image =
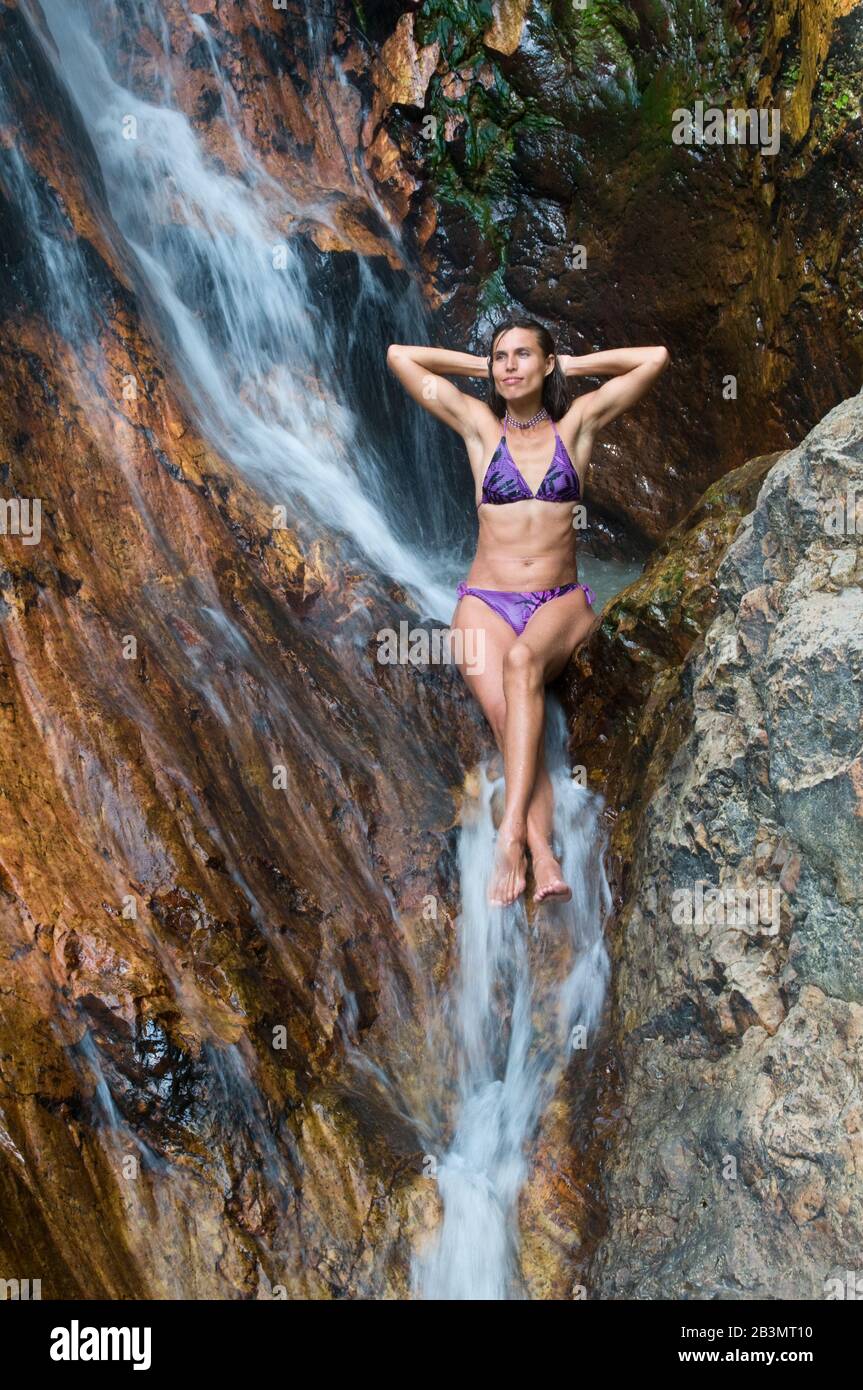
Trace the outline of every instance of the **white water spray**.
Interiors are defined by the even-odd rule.
[[[486,892],[494,861],[492,801],[500,783],[488,780],[486,763],[480,769],[479,796],[467,804],[459,844],[462,912],[459,921],[459,973],[450,1002],[458,1069],[458,1097],[454,1139],[436,1169],[444,1211],[442,1226],[432,1247],[414,1261],[414,1295],[435,1300],[505,1300],[526,1296],[518,1265],[517,1200],[528,1174],[528,1147],[541,1115],[572,1056],[573,1038],[593,1042],[601,1014],[609,968],[602,929],[611,901],[603,864],[602,800],[573,782],[565,760],[566,730],[561,705],[549,698],[546,756],[555,796],[555,828],[564,876],[574,891],[571,902],[544,906],[534,922],[532,942],[522,903],[504,911],[487,905]],[[563,945],[569,967],[542,970],[542,942],[550,943],[556,961]]]
[[[452,590],[392,531],[374,498],[382,496],[373,458],[362,448],[355,414],[338,389],[344,363],[338,329],[313,304],[300,252],[284,231],[285,221],[312,214],[322,223],[332,222],[327,207],[301,208],[257,160],[238,127],[236,97],[218,66],[215,42],[200,16],[191,19],[207,43],[234,149],[235,169],[219,167],[179,104],[172,87],[168,44],[161,7],[152,0],[139,6],[139,23],[161,37],[166,50],[160,70],[160,105],[120,82],[109,64],[113,36],[101,33],[109,16],[101,0],[22,0],[21,6],[80,115],[98,159],[110,213],[104,229],[132,274],[153,333],[173,362],[191,414],[212,446],[255,483],[272,507],[282,507],[301,530],[306,516],[349,537],[371,564],[404,584],[422,615],[448,620],[455,604]],[[51,41],[46,42],[39,16],[42,11]]]

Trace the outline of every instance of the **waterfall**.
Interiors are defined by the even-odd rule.
[[[146,97],[120,76],[123,19],[101,0],[22,0],[21,7],[78,113],[99,164],[107,205],[103,229],[133,278],[148,328],[171,362],[191,416],[213,448],[255,483],[272,508],[282,507],[299,533],[312,539],[322,528],[342,533],[367,562],[403,583],[423,615],[449,620],[455,583],[441,584],[438,573],[455,567],[446,538],[453,517],[438,503],[438,523],[429,539],[435,555],[434,567],[398,537],[385,510],[388,490],[380,459],[362,445],[363,428],[339,383],[347,377],[344,329],[313,294],[306,259],[284,228],[304,213],[333,226],[327,207],[304,208],[266,171],[244,138],[237,119],[235,96],[220,66],[216,43],[202,15],[188,16],[206,46],[232,142],[231,168],[211,155],[178,101],[171,75],[171,52],[161,8],[155,0],[140,0],[132,19],[134,28],[148,28],[164,49],[157,80]],[[364,274],[360,286],[378,320],[388,307]],[[427,485],[415,509],[433,517],[435,488]],[[386,377],[384,344],[371,376]]]
[[[335,533],[344,553],[404,584],[421,616],[449,620],[459,568],[453,536],[467,531],[473,502],[468,469],[459,474],[468,503],[462,525],[452,476],[428,448],[433,426],[421,410],[406,402],[399,425],[408,457],[401,482],[371,446],[353,403],[372,400],[378,411],[386,341],[423,341],[428,337],[415,284],[392,288],[358,257],[355,300],[321,295],[308,253],[289,232],[302,215],[334,227],[327,206],[304,207],[270,175],[247,141],[219,46],[204,17],[180,7],[197,34],[219,92],[228,146],[216,157],[183,109],[168,23],[157,0],[133,0],[122,8],[103,0],[20,0],[19,9],[66,94],[96,161],[65,131],[69,159],[87,180],[102,233],[132,286],[148,337],[162,352],[166,374],[203,439],[307,540]],[[476,799],[467,798],[458,849],[461,895],[458,978],[450,997],[429,996],[413,1006],[441,1010],[428,1029],[436,1041],[448,1029],[448,1048],[426,1062],[431,1114],[446,1114],[451,1079],[458,1094],[451,1139],[417,1110],[410,1117],[423,1143],[435,1147],[444,1221],[433,1247],[416,1257],[413,1291],[424,1298],[511,1298],[525,1295],[518,1267],[517,1201],[528,1172],[530,1140],[572,1055],[574,1031],[594,1039],[609,968],[601,931],[609,894],[602,866],[601,801],[575,784],[566,769],[564,713],[553,703],[547,721],[547,761],[556,793],[556,833],[573,901],[543,907],[529,927],[523,905],[502,912],[486,906],[485,891],[494,849],[493,804],[502,782],[481,765]],[[89,266],[65,213],[17,149],[0,147],[0,181],[32,230],[33,257],[50,324],[71,349],[68,371],[92,430],[125,477],[133,503],[163,550],[171,543],[139,490],[114,411],[116,384],[102,354]],[[156,590],[138,595],[140,619],[182,666],[183,679],[216,717],[228,751],[247,725],[270,767],[285,736],[308,748],[317,736],[302,708],[290,706],[257,647],[220,603],[215,580],[202,572],[186,583],[201,642],[185,648],[167,622],[173,598]],[[274,1139],[251,1056],[238,1043],[208,1048],[211,1095],[248,1135],[275,1190],[288,1192],[294,1173],[281,1129]],[[125,673],[115,678],[113,698],[134,720],[166,803],[178,788],[205,823],[262,932],[266,917],[236,865],[241,858],[199,799],[196,781],[173,763],[138,688]],[[92,1077],[100,1134],[118,1160],[143,1148],[117,1106],[89,1033],[76,1060]],[[55,749],[57,781],[87,821],[97,816],[62,727],[51,729],[49,699],[33,687],[32,711],[46,710],[46,747]],[[336,735],[324,733],[314,753],[321,778],[344,790]],[[116,869],[118,894],[147,830],[124,821]],[[152,948],[184,1009],[194,1010],[176,964],[154,938]],[[217,657],[226,652],[255,677],[261,701],[222,671]],[[145,28],[154,39],[144,78],[127,57]],[[349,1055],[395,1095],[394,1078],[347,1042]],[[111,769],[91,755],[99,801],[111,805]],[[324,847],[328,840],[311,805],[298,832]],[[27,643],[11,625],[20,686],[27,691]],[[136,1229],[154,1217],[134,1188],[126,1202]],[[0,122],[15,128],[15,101],[0,86]],[[324,62],[325,30],[309,21],[316,62]],[[164,1261],[166,1285],[180,1296],[183,1275]],[[321,875],[337,881],[339,866],[321,849]],[[195,1184],[183,1178],[177,1201],[193,1203]],[[6,54],[3,75],[11,89],[14,55]],[[253,804],[253,788],[236,789]],[[86,627],[68,640],[86,642]],[[399,905],[388,895],[394,925]],[[344,851],[355,856],[358,833]]]
[[[459,1079],[454,1140],[434,1166],[443,1206],[443,1222],[431,1248],[414,1259],[413,1284],[416,1297],[440,1300],[499,1300],[525,1297],[518,1266],[517,1200],[528,1172],[528,1142],[574,1051],[595,1040],[610,967],[602,930],[611,901],[603,865],[602,800],[573,781],[566,763],[566,724],[560,703],[549,697],[545,754],[555,793],[555,831],[565,878],[574,891],[570,903],[543,904],[529,928],[523,899],[504,911],[487,905],[486,893],[494,858],[493,799],[501,792],[502,779],[489,777],[489,763],[481,764],[477,797],[466,805],[459,845],[461,900],[458,975],[449,1004]]]

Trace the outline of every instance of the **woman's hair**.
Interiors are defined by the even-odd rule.
[[[489,362],[488,373],[488,403],[495,415],[502,419],[506,409],[506,402],[496,389],[492,371],[493,354],[498,338],[506,331],[513,328],[529,329],[535,334],[541,355],[555,354],[554,368],[545,378],[542,393],[542,404],[553,420],[557,421],[566,411],[570,403],[566,380],[557,360],[555,342],[550,332],[540,323],[530,318],[512,317],[501,322],[494,328],[488,353]]]

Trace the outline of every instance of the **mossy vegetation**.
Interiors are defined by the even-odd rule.
[[[834,68],[828,67],[822,76],[816,94],[816,104],[819,109],[824,134],[827,139],[832,139],[847,122],[860,114],[863,98],[859,81],[854,85],[850,77]]]
[[[493,21],[494,15],[491,0],[425,0],[417,14],[415,29],[418,40],[424,44],[438,42],[453,67],[458,66],[473,52],[482,35]]]
[[[494,18],[490,0],[425,0],[414,20],[419,44],[440,43],[443,72],[432,79],[427,108],[438,117],[438,132],[430,151],[429,168],[443,198],[467,206],[483,227],[496,220],[478,206],[511,186],[509,167],[515,129],[572,128],[575,108],[595,111],[598,100],[602,106],[639,105],[647,144],[656,143],[650,136],[659,133],[667,143],[673,109],[700,94],[699,80],[706,71],[714,83],[726,80],[734,34],[726,30],[724,17],[703,0],[654,0],[638,12],[625,0],[587,0],[583,7],[534,2],[528,18],[534,43],[559,59],[560,70],[571,75],[568,93],[569,116],[563,121],[547,109],[545,93],[518,92],[503,75],[493,50],[484,48],[483,38]],[[463,96],[446,98],[443,91],[443,76],[458,69],[469,85]],[[447,115],[465,118],[450,151],[444,138]],[[654,30],[660,45],[652,52],[638,42],[644,28]],[[494,75],[488,90],[472,73],[482,65]],[[693,69],[693,49],[698,53],[698,65]]]
[[[637,38],[640,27],[640,19],[623,0],[589,0],[583,7],[573,6],[572,13],[575,24],[575,41],[572,55],[576,63],[585,69],[594,70],[600,61],[614,64],[621,72],[630,70],[634,77],[634,64],[627,37]]]
[[[495,248],[502,263],[509,232],[494,209],[512,186],[511,162],[514,126],[530,115],[527,104],[520,100],[481,41],[494,17],[490,0],[426,0],[416,15],[415,28],[417,40],[422,46],[437,42],[441,49],[443,72],[438,72],[431,81],[425,109],[436,118],[436,126],[426,160],[440,200],[460,208],[477,224],[484,238]],[[456,96],[448,94],[445,78],[458,69],[466,90]],[[484,68],[482,82],[475,74],[480,65]],[[494,285],[488,285],[488,295],[495,299]]]

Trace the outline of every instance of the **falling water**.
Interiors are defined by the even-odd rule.
[[[435,470],[407,465],[419,526],[393,501],[382,462],[363,442],[348,387],[357,383],[344,368],[345,345],[358,349],[356,322],[319,303],[302,253],[283,232],[286,220],[307,214],[332,225],[328,207],[303,208],[267,173],[245,141],[214,37],[201,16],[187,15],[205,44],[234,150],[229,168],[210,157],[173,85],[168,27],[157,0],[141,0],[124,12],[101,0],[23,0],[19,6],[76,109],[99,164],[102,228],[136,289],[145,323],[203,436],[307,537],[336,530],[369,564],[403,582],[423,616],[450,618],[456,565],[450,536],[460,529]],[[573,782],[566,767],[564,714],[555,704],[548,719],[547,758],[555,788],[556,832],[573,902],[544,907],[530,929],[522,907],[502,912],[487,908],[484,895],[493,853],[492,803],[501,786],[482,766],[477,799],[467,804],[460,842],[459,979],[452,997],[441,1003],[451,1028],[451,1074],[457,1076],[458,1101],[452,1143],[442,1143],[437,1176],[445,1213],[438,1241],[414,1264],[414,1291],[425,1298],[511,1298],[525,1295],[518,1268],[517,1200],[528,1171],[530,1139],[571,1055],[574,1028],[594,1037],[609,967],[601,933],[609,895],[602,865],[601,802]],[[32,226],[54,327],[76,349],[87,341],[89,370],[110,376],[100,359],[85,264],[63,217],[15,150],[9,149],[0,172]],[[216,1057],[221,1086],[286,1187],[289,1175],[266,1129],[253,1074],[239,1050]],[[413,286],[398,296],[383,290],[361,258],[356,270],[361,296],[353,310],[392,324],[392,340],[422,340],[426,335]],[[131,13],[133,29],[147,27],[165,51],[145,94],[123,67],[123,28]],[[198,605],[206,652],[244,639],[218,605],[215,587],[203,585]],[[210,671],[188,672],[226,726],[244,714],[221,701]],[[99,1081],[104,1132],[128,1140],[104,1080]],[[428,429],[421,412],[410,409],[404,429]],[[274,693],[270,705],[287,725],[292,717]],[[313,46],[323,62],[322,34],[312,25]],[[544,955],[542,933],[552,935],[556,949]],[[145,516],[155,534],[160,520]],[[417,1132],[430,1133],[417,1116]]]
[[[610,967],[602,932],[611,899],[603,865],[602,800],[573,781],[566,763],[566,724],[561,705],[550,698],[545,754],[555,793],[555,829],[564,875],[574,892],[570,902],[541,907],[530,933],[522,901],[506,911],[488,906],[486,893],[494,856],[493,800],[501,789],[500,779],[490,780],[487,763],[480,767],[478,795],[465,813],[459,848],[462,911],[459,920],[459,974],[449,1003],[458,1071],[458,1096],[454,1139],[435,1169],[445,1215],[434,1246],[414,1260],[414,1291],[420,1298],[444,1300],[499,1300],[525,1297],[518,1265],[517,1200],[528,1173],[528,1146],[540,1118],[575,1048],[594,1042]],[[543,968],[543,944],[552,942],[553,969]],[[567,967],[559,968],[561,948],[569,958]]]
[[[312,538],[321,528],[343,533],[367,560],[405,585],[424,615],[449,619],[453,592],[397,534],[384,511],[386,489],[379,459],[363,446],[361,426],[338,385],[345,375],[342,328],[315,302],[303,253],[284,232],[284,219],[310,215],[335,229],[328,207],[303,208],[267,173],[243,138],[236,117],[236,98],[220,68],[215,40],[201,15],[188,18],[206,43],[234,148],[235,170],[225,170],[208,152],[173,91],[164,16],[156,0],[140,0],[133,22],[160,38],[165,50],[155,102],[116,78],[119,18],[100,0],[23,0],[22,7],[79,113],[99,163],[110,214],[103,229],[134,278],[150,329],[173,364],[190,413],[211,445],[254,482],[273,507],[284,507],[299,533]],[[432,490],[415,510],[439,517],[436,571],[451,547],[445,540],[447,519]],[[382,351],[377,376],[387,372]],[[43,14],[49,35],[43,36],[39,13]]]

